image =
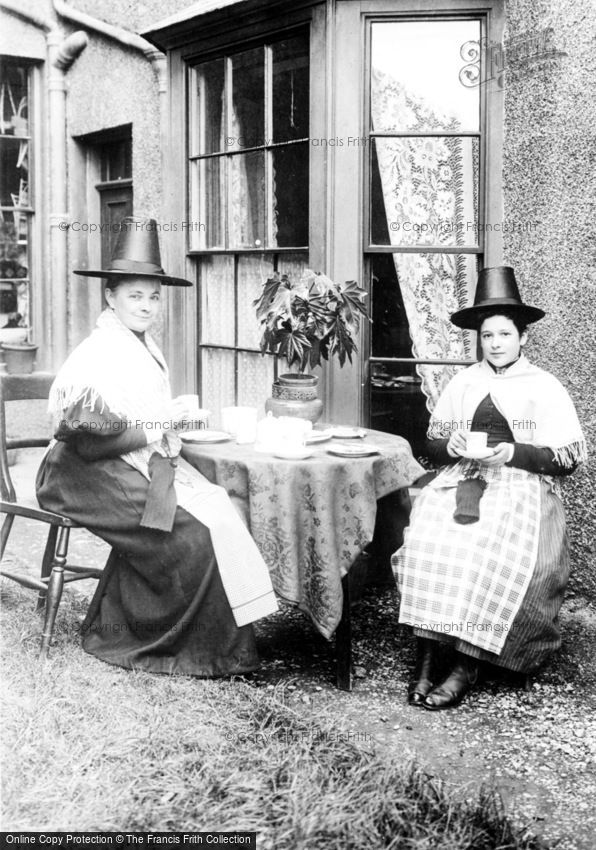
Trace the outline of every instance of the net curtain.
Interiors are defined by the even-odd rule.
[[[424,245],[450,245],[465,244],[467,223],[475,221],[474,207],[477,196],[478,161],[471,145],[466,146],[464,138],[445,137],[376,138],[377,156],[390,245],[417,246],[421,253],[392,254],[409,325],[413,356],[420,359],[475,359],[475,334],[458,329],[449,320],[450,314],[471,303],[476,283],[476,264],[461,254],[425,253]],[[385,72],[373,69],[371,98],[373,126],[427,130],[434,125],[457,130],[456,119],[438,121],[426,107],[410,98],[401,84]],[[458,367],[417,365],[428,409],[432,412],[440,394]]]

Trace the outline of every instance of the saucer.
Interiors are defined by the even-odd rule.
[[[308,445],[326,441],[332,438],[333,434],[332,429],[327,429],[318,431],[315,430],[310,433],[310,435],[305,438],[305,443]]]
[[[348,445],[338,444],[327,449],[327,452],[331,454],[343,457],[364,457],[381,453],[377,447],[370,445]]]
[[[332,436],[336,438],[345,439],[363,438],[366,437],[366,432],[363,428],[341,426],[331,428]]]
[[[470,452],[461,450],[460,453],[461,456],[467,459],[476,460],[481,460],[486,459],[490,457],[495,453],[493,449],[489,448],[487,448],[477,451],[470,451]]]
[[[229,432],[204,429],[180,432],[178,433],[183,442],[196,443],[215,443],[228,441],[232,439],[232,435]]]

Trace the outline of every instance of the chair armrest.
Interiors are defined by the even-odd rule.
[[[32,519],[58,526],[74,528],[80,527],[76,522],[62,515],[46,511],[40,508],[34,508],[16,503],[5,501],[0,501],[0,512]]]

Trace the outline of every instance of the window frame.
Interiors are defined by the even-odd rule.
[[[502,194],[500,176],[503,125],[502,114],[502,92],[484,82],[480,84],[479,122],[478,131],[451,131],[441,130],[434,132],[396,131],[389,133],[372,131],[370,121],[371,109],[372,25],[376,23],[464,20],[480,20],[480,46],[502,38],[503,28],[503,9],[499,0],[492,2],[466,2],[438,0],[430,10],[424,3],[411,3],[418,9],[398,10],[387,10],[390,0],[361,0],[361,12],[365,43],[364,53],[365,59],[364,89],[362,101],[362,119],[363,135],[368,139],[363,160],[362,195],[362,270],[372,299],[372,266],[375,254],[414,254],[429,253],[476,255],[479,261],[479,269],[501,263],[503,248],[501,231],[486,231],[485,223],[502,219]],[[372,139],[377,138],[445,137],[452,136],[479,139],[479,155],[478,214],[479,236],[477,245],[433,246],[376,245],[371,243],[371,207]],[[399,364],[412,367],[419,365],[468,366],[477,360],[458,359],[373,356],[372,351],[372,330],[369,326],[364,328],[362,344],[362,390],[360,404],[360,421],[371,422],[371,380],[372,364]],[[484,62],[486,58],[481,48],[479,62]],[[486,80],[481,70],[480,81]]]
[[[238,404],[240,361],[242,355],[260,354],[260,349],[238,345],[238,310],[239,266],[241,257],[261,256],[277,270],[281,257],[304,255],[304,266],[309,267],[313,232],[312,211],[313,160],[310,138],[312,131],[313,109],[313,58],[314,54],[312,9],[300,10],[275,26],[270,18],[260,32],[247,39],[240,34],[237,39],[231,41],[218,39],[206,49],[183,56],[185,89],[184,97],[186,118],[184,155],[185,163],[185,209],[188,222],[198,219],[198,197],[193,207],[192,164],[201,159],[220,157],[227,161],[231,156],[263,150],[266,161],[273,154],[267,152],[288,148],[296,144],[308,144],[308,170],[309,202],[307,214],[308,245],[278,246],[230,247],[228,237],[228,207],[230,195],[227,179],[225,237],[226,247],[200,248],[192,247],[192,234],[188,231],[185,237],[186,254],[194,265],[196,284],[196,375],[199,392],[203,390],[203,354],[206,350],[235,352],[234,382],[234,404]],[[192,102],[196,78],[194,70],[199,64],[223,58],[225,63],[225,107],[229,121],[229,73],[233,55],[261,47],[264,51],[265,79],[265,113],[264,140],[270,143],[211,154],[192,154],[192,124],[194,113]],[[309,121],[308,136],[304,139],[272,142],[271,89],[272,81],[271,46],[277,42],[304,34],[308,42],[309,72]],[[203,295],[201,284],[201,260],[205,257],[233,257],[234,279],[234,315],[230,318],[234,323],[234,345],[205,342],[201,325],[201,306]],[[271,198],[269,172],[269,163],[266,163],[267,242],[271,235],[270,209]],[[280,366],[278,358],[268,355],[260,355],[273,358],[273,381],[277,378]]]

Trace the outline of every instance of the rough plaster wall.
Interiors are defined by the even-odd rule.
[[[183,9],[190,7],[194,4],[194,0],[170,0],[166,3],[161,0],[104,0],[100,3],[95,0],[75,0],[75,5],[78,10],[102,19],[112,24],[127,28],[136,32],[140,32]]]
[[[589,463],[565,483],[563,494],[570,531],[572,575],[570,588],[596,602],[596,356],[596,292],[594,200],[596,196],[596,100],[595,96],[596,76],[596,18],[593,0],[555,0],[537,3],[533,0],[508,0],[506,38],[516,38],[552,26],[554,46],[568,56],[545,63],[544,71],[519,68],[514,74],[506,73],[504,167],[503,179],[505,220],[537,224],[529,230],[505,234],[505,262],[514,266],[525,301],[545,308],[548,315],[533,328],[527,352],[534,362],[558,376],[574,400],[591,455]]]
[[[126,124],[132,123],[134,207],[136,213],[159,216],[161,196],[161,166],[159,112],[157,83],[151,63],[139,52],[127,50],[110,40],[91,33],[89,43],[67,76],[68,91],[67,110],[69,136],[77,136]]]

